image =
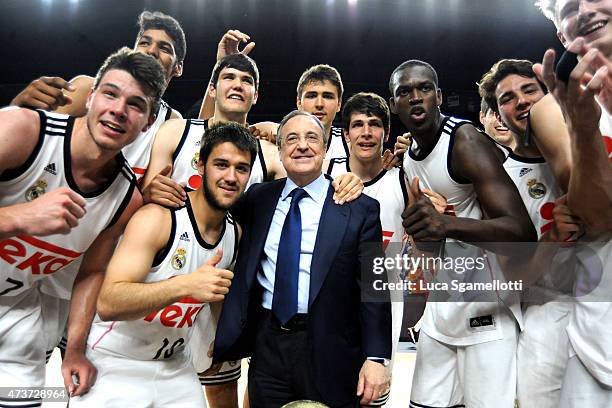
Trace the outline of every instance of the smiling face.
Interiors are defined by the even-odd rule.
[[[281,130],[280,141],[280,159],[288,175],[294,182],[300,186],[305,186],[321,175],[325,150],[321,128],[311,116],[302,115],[298,115],[289,119],[284,125]]]
[[[138,39],[134,48],[135,51],[138,51],[156,58],[161,64],[164,69],[167,83],[174,77],[179,77],[182,75],[183,65],[177,58],[174,41],[164,30],[158,29],[149,29],[144,31],[142,35]]]
[[[321,82],[316,81],[305,84],[301,96],[297,100],[296,104],[298,109],[303,110],[316,116],[323,124],[326,129],[330,129],[334,119],[341,106],[341,102],[338,95],[338,88],[329,81],[325,80]]]
[[[558,35],[565,48],[578,37],[583,37],[588,44],[599,49],[608,58],[612,58],[612,0],[557,0],[555,7],[555,14],[558,25]]]
[[[489,108],[486,113],[480,112],[480,121],[483,126],[486,133],[499,143],[506,146],[510,145],[513,139],[513,135],[509,128],[504,125],[498,118],[498,117],[493,110]]]
[[[198,164],[199,171],[203,178],[202,188],[207,201],[211,207],[223,211],[228,210],[238,199],[244,191],[250,175],[251,167],[251,161],[250,152],[238,149],[235,144],[228,142],[224,142],[214,147],[211,151],[205,164],[200,160]]]
[[[102,77],[98,86],[89,96],[87,102],[88,112],[86,116],[86,122],[88,130],[95,144],[100,148],[104,150],[118,151],[131,142],[144,130],[153,123],[155,117],[151,114],[152,104],[151,97],[144,92],[139,82],[126,71],[115,69],[111,69]]]
[[[353,113],[348,124],[348,131],[344,131],[346,137],[350,143],[350,154],[360,161],[370,161],[376,159],[380,159],[383,147],[383,143],[386,138],[386,133],[388,129],[385,129],[382,119],[376,116],[370,115],[363,113]]]
[[[520,136],[524,135],[526,131],[528,122],[528,114],[533,105],[537,102],[544,96],[544,92],[535,78],[530,78],[516,74],[512,74],[507,76],[498,83],[495,90],[495,95],[497,102],[499,114],[503,122],[511,131]]]
[[[392,112],[398,115],[400,119],[409,132],[417,132],[431,129],[440,115],[439,107],[442,103],[442,96],[441,92],[437,87],[432,73],[428,68],[418,65],[414,65],[406,68],[396,73],[393,78],[393,95],[390,99],[389,107]]]
[[[210,85],[209,93],[215,100],[215,109],[224,114],[247,114],[256,102],[258,96],[255,85],[255,80],[250,73],[229,67],[224,67],[219,73],[218,79],[215,85]]]

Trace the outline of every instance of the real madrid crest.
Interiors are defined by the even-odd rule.
[[[536,179],[531,179],[527,182],[528,188],[528,192],[531,198],[538,199],[543,198],[546,193],[546,189],[545,185],[539,182],[538,183]]]
[[[181,269],[185,266],[186,262],[186,258],[185,256],[186,250],[182,248],[178,248],[172,258],[172,262],[171,263],[173,268],[177,270]]]
[[[196,151],[191,161],[191,165],[194,170],[198,170],[198,164],[200,153],[199,151]]]
[[[46,181],[41,179],[41,180],[37,181],[33,186],[26,191],[25,196],[25,197],[28,202],[33,200],[37,198],[46,193],[46,189],[48,185]]]

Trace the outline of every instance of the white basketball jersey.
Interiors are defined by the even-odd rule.
[[[417,157],[418,145],[415,140],[404,158],[403,167],[409,184],[416,175],[420,180],[420,187],[429,189],[445,196],[447,200],[447,215],[476,219],[482,219],[482,212],[473,185],[456,179],[450,165],[455,133],[460,126],[473,124],[468,121],[451,117],[445,117],[440,127],[438,141],[432,151],[425,157]],[[448,301],[428,301],[425,310],[421,329],[435,340],[458,346],[463,346],[485,342],[502,338],[501,320],[499,315],[503,306],[500,302],[469,302],[457,300],[451,297]],[[462,257],[475,259],[483,257],[484,251],[472,245],[453,240],[447,238],[444,252],[441,256],[455,259]],[[518,296],[512,302],[510,309],[521,324],[521,317]],[[460,294],[454,292],[451,296],[456,296],[461,299]]]
[[[145,173],[150,160],[151,152],[156,133],[164,122],[170,118],[172,110],[168,104],[161,99],[157,115],[155,120],[151,127],[144,132],[141,132],[139,136],[130,144],[124,147],[122,151],[126,159],[131,166],[139,181],[141,180]]]
[[[587,296],[577,298],[574,309],[574,313],[571,314],[567,331],[572,348],[591,374],[608,387],[612,387],[612,345],[610,341],[612,334],[612,233],[608,232],[591,237],[586,237],[578,242],[584,243],[589,246],[579,256],[583,269],[580,273],[589,275],[591,279],[586,279],[584,283],[597,284],[596,288]],[[603,106],[600,122],[600,128],[609,156],[612,161],[612,117]],[[580,281],[576,284],[580,289]]]
[[[186,297],[164,308],[139,319],[127,321],[103,321],[96,315],[89,334],[88,345],[96,351],[138,360],[157,360],[171,358],[187,358],[186,348],[195,320],[211,316],[199,316],[203,313],[209,314],[210,310],[206,304],[190,297]],[[144,282],[149,283],[164,281],[177,276],[191,273],[213,257],[218,249],[223,249],[223,257],[217,265],[218,268],[230,269],[235,259],[237,248],[237,228],[230,215],[226,217],[224,230],[218,242],[213,245],[206,243],[200,235],[190,202],[187,200],[185,207],[172,211],[172,231],[166,247],[158,253],[150,271]],[[210,339],[209,344],[214,340],[214,327]]]
[[[527,158],[511,153],[504,163],[504,167],[517,188],[525,205],[531,219],[537,231],[539,237],[553,226],[554,222],[552,214],[555,200],[562,196],[563,193],[556,181],[553,173],[548,164],[543,158]]]
[[[349,148],[344,136],[343,130],[344,129],[332,126],[329,139],[327,142],[326,154],[325,159],[330,160],[336,158],[345,158],[349,156]]]
[[[380,203],[380,216],[383,233],[383,244],[385,249],[390,242],[399,243],[403,243],[404,230],[402,222],[401,214],[405,208],[408,201],[408,196],[404,179],[404,174],[403,169],[398,168],[394,168],[388,171],[383,169],[374,179],[364,183],[364,187],[363,194],[375,199]],[[326,173],[334,179],[343,174],[350,172],[349,158],[335,158],[330,161]]]
[[[188,187],[195,190],[199,188],[203,178],[199,175],[197,165],[199,158],[202,137],[208,128],[208,121],[204,120],[188,119],[186,123],[185,129],[173,156],[173,162],[172,179],[180,183],[182,182],[187,183]],[[267,173],[264,159],[259,140],[257,140],[258,153],[253,165],[249,179],[246,188],[248,189],[251,185],[265,181],[267,177]]]
[[[80,262],[82,255],[102,231],[116,222],[129,202],[136,187],[135,177],[121,153],[116,156],[118,167],[117,173],[96,191],[87,193],[81,191],[72,176],[70,147],[74,118],[61,114],[38,111],[40,118],[40,131],[39,140],[33,152],[24,165],[17,169],[5,171],[0,177],[0,207],[29,202],[46,193],[61,187],[68,187],[86,199],[86,214],[67,235],[57,234],[41,237],[18,235],[0,241],[0,295],[17,295],[32,286],[34,282],[44,278],[53,280],[58,272],[69,265]],[[74,276],[70,276],[63,287],[59,281],[59,290],[66,294],[69,300]]]

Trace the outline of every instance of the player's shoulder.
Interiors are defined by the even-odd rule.
[[[537,120],[541,118],[546,117],[552,114],[559,113],[562,111],[554,98],[553,94],[547,94],[542,98],[531,108],[530,113],[530,117],[532,121]]]
[[[351,209],[358,210],[366,216],[369,212],[376,211],[377,215],[380,210],[380,203],[375,199],[363,193],[359,197],[351,202],[349,202],[342,205],[348,205]]]

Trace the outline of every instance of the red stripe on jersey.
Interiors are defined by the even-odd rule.
[[[65,248],[63,248],[55,245],[41,240],[31,236],[23,235],[18,235],[16,238],[26,242],[33,246],[56,254],[61,255],[72,258],[77,258],[82,254]]]
[[[205,304],[205,302],[200,301],[188,296],[178,300],[178,301],[174,303],[196,304]]]
[[[133,172],[138,175],[144,175],[146,171],[146,169],[134,167],[132,167]]]

